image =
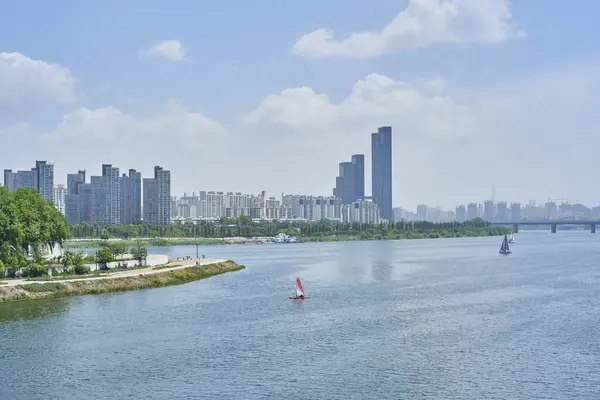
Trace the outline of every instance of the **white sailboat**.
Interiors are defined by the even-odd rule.
[[[499,251],[499,254],[503,255],[507,255],[511,254],[511,252],[509,248],[508,239],[506,235],[505,234],[501,247]]]
[[[511,243],[515,243],[514,234],[515,233],[511,233],[511,236],[508,242]]]

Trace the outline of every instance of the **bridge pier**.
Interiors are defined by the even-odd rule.
[[[514,224],[513,223],[512,228],[513,233],[518,233],[519,231],[519,226],[518,224]]]
[[[596,233],[596,224],[592,224],[591,223],[590,228],[591,233]]]
[[[551,233],[556,233],[557,229],[557,225],[556,223],[552,223],[551,226]]]

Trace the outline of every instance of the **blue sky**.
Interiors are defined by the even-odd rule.
[[[149,175],[155,162],[173,170],[175,195],[200,189],[288,192],[330,193],[340,161],[356,152],[369,152],[368,134],[380,125],[393,124],[396,133],[394,205],[412,207],[420,202],[449,207],[488,196],[495,181],[498,195],[509,200],[543,199],[548,196],[581,198],[598,203],[600,198],[582,182],[593,175],[574,166],[558,168],[547,154],[565,149],[557,128],[570,129],[571,139],[594,145],[600,144],[597,113],[585,106],[599,97],[592,93],[599,80],[596,16],[600,14],[600,3],[592,0],[562,1],[528,1],[480,0],[492,7],[509,4],[511,31],[505,38],[483,41],[494,8],[459,17],[455,30],[462,39],[450,44],[434,40],[414,50],[404,51],[401,41],[376,56],[334,55],[316,58],[293,52],[297,39],[321,28],[331,29],[338,40],[356,33],[382,29],[409,6],[409,0],[344,0],[289,2],[268,1],[174,2],[132,0],[124,3],[111,0],[99,4],[71,1],[22,1],[2,6],[0,22],[0,53],[20,53],[27,58],[64,67],[75,80],[71,101],[54,101],[47,87],[44,102],[34,87],[39,77],[31,69],[14,76],[0,69],[0,133],[4,144],[0,150],[0,168],[27,169],[37,158],[55,161],[58,184],[63,174],[82,167],[99,174],[101,161],[111,162],[125,170],[133,166]],[[419,100],[401,93],[373,92],[361,97],[360,112],[351,111],[353,85],[372,74],[392,79],[400,91],[407,86],[426,96]],[[140,56],[140,52],[163,40],[177,40],[187,51],[185,61],[171,61],[164,57]],[[250,123],[247,119],[267,97],[293,88],[312,88],[311,92],[293,91],[275,98]],[[444,86],[434,93],[426,92],[426,82],[443,77]],[[73,122],[61,125],[65,117],[82,108],[91,112]],[[564,162],[592,169],[596,163],[581,163],[576,155],[562,156]],[[442,125],[458,135],[453,138],[430,134]],[[509,136],[513,142],[511,154],[494,145]],[[140,141],[148,142],[136,154],[115,152],[114,148],[137,148]],[[3,82],[20,101],[2,99]],[[443,29],[423,21],[422,35]],[[413,0],[434,8],[448,0]],[[506,164],[512,179],[498,172],[498,163]],[[561,121],[546,120],[559,111]],[[28,148],[15,152],[27,137]],[[532,93],[544,93],[541,99],[531,99]],[[348,115],[361,119],[350,123]]]

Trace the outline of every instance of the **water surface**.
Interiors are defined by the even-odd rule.
[[[0,399],[261,399],[265,398],[342,399],[600,399],[600,244],[600,237],[586,232],[527,232],[518,234],[510,257],[499,256],[500,238],[488,238],[329,243],[211,246],[199,248],[208,257],[229,258],[246,265],[248,269],[180,286],[131,292],[0,305],[0,377]],[[295,277],[301,276],[309,299],[299,302],[290,301]],[[149,248],[153,252],[195,256],[196,246]]]

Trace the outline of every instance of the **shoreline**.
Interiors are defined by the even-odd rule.
[[[496,227],[494,232],[481,228],[470,231],[463,232],[448,230],[421,230],[407,231],[403,234],[392,237],[378,237],[380,236],[367,237],[356,235],[322,236],[317,236],[298,238],[297,243],[322,242],[368,241],[379,240],[407,240],[430,239],[456,238],[465,237],[484,237],[509,235],[512,231],[510,228],[500,228]],[[198,245],[202,246],[217,245],[246,244],[265,244],[266,237],[259,237],[249,238],[239,237],[217,238],[199,238],[165,237],[160,238],[121,239],[117,238],[108,239],[108,242],[113,242],[124,243],[128,246],[134,246],[138,244],[149,247],[190,246]],[[102,239],[73,239],[65,242],[64,249],[99,248],[101,243],[106,241]],[[270,244],[279,244],[277,243],[267,243]]]
[[[82,295],[129,291],[178,285],[204,279],[221,274],[241,270],[246,267],[230,260],[216,259],[205,259],[195,260],[175,261],[172,266],[159,266],[115,272],[106,276],[75,277],[71,279],[41,280],[26,280],[22,279],[2,281],[0,288],[0,303],[17,301],[76,296]]]

